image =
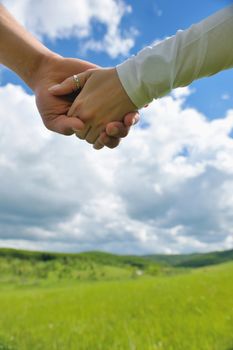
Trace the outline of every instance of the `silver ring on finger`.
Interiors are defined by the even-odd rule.
[[[81,88],[80,80],[77,74],[73,75],[73,80],[75,84],[76,88],[76,90],[80,90]]]

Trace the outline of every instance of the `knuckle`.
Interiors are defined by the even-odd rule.
[[[92,119],[94,118],[95,120],[95,115],[92,110],[88,109],[87,109],[82,113],[82,117],[87,120]]]
[[[52,128],[52,124],[47,121],[44,121],[44,126],[45,126],[47,130],[51,131],[55,131],[53,127]]]

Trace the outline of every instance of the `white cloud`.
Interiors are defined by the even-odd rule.
[[[10,84],[0,88],[0,138],[1,146],[0,171],[0,246],[10,246],[23,248],[74,251],[98,249],[122,253],[183,252],[231,248],[233,240],[233,140],[228,136],[233,126],[233,111],[229,111],[224,118],[209,121],[195,109],[185,108],[183,104],[190,91],[186,88],[152,103],[149,108],[143,110],[143,118],[150,125],[147,129],[135,128],[118,149],[112,150],[93,151],[89,145],[72,137],[64,137],[49,132],[43,127],[36,110],[33,96],[29,96],[19,87]]]
[[[131,28],[126,32],[121,29],[121,22],[123,17],[132,11],[131,7],[122,0],[77,0],[58,0],[55,2],[51,0],[43,0],[39,1],[29,0],[3,0],[4,4],[14,16],[32,32],[41,38],[46,36],[52,39],[73,37],[77,38],[81,48],[107,52],[113,59],[119,55],[128,55],[130,50],[134,45],[134,39],[136,34],[136,30]],[[101,25],[101,38],[95,39],[95,33]]]

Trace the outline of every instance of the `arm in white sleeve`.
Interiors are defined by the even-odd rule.
[[[233,4],[184,31],[178,31],[175,36],[169,38],[151,47],[147,47],[131,58],[117,66],[117,70],[119,78],[126,92],[134,104],[139,108],[150,102],[155,98],[161,97],[167,94],[174,88],[189,85],[192,81],[202,77],[209,76],[225,69],[233,68]]]

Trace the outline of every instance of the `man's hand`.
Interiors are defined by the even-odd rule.
[[[84,123],[78,118],[67,117],[67,113],[73,101],[75,96],[70,95],[63,97],[56,97],[49,93],[48,88],[55,84],[57,84],[62,81],[66,77],[77,72],[82,72],[94,66],[93,64],[76,59],[64,58],[54,55],[54,56],[47,58],[42,64],[37,74],[37,79],[35,85],[35,93],[37,106],[45,126],[50,130],[66,135],[71,135],[84,127]]]

